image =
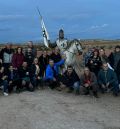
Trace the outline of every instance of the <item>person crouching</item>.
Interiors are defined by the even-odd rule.
[[[16,88],[16,92],[19,92],[20,90],[20,83],[18,75],[17,69],[13,68],[13,66],[11,65],[9,66],[8,77],[8,84],[9,84],[8,88],[8,92],[11,93],[13,90],[13,88]]]
[[[97,89],[98,89],[97,86],[98,88],[97,83],[97,79],[94,73],[92,71],[91,73],[88,67],[85,67],[84,69],[84,73],[82,74],[80,79],[81,83],[81,87],[83,90],[85,95],[91,94],[90,93],[91,90],[92,92],[94,96],[94,97],[98,98]]]
[[[62,82],[67,88],[68,90],[66,91],[70,93],[74,91],[75,91],[75,94],[79,94],[80,86],[80,81],[79,77],[76,72],[73,68],[72,66],[68,66],[66,71],[64,73],[62,77]]]
[[[23,89],[26,88],[27,88],[27,90],[32,92],[34,89],[34,88],[30,80],[30,70],[27,64],[27,62],[23,62],[22,66],[18,69],[19,76],[20,82],[21,80],[21,85]]]
[[[65,60],[64,58],[66,57],[63,57],[63,59],[56,63],[53,63],[55,62],[51,59],[49,60],[49,64],[46,69],[46,72],[45,79],[48,83],[49,87],[52,89],[57,88],[59,85],[59,67],[64,64]]]
[[[38,58],[35,58],[30,70],[31,72],[30,76],[31,82],[34,87],[34,89],[38,88],[38,84],[39,85],[41,80],[40,75],[40,69],[38,63]]]
[[[112,90],[113,91],[113,95],[116,96],[118,96],[119,89],[117,77],[115,72],[109,68],[107,63],[103,63],[102,69],[99,71],[98,76],[98,82],[100,86],[102,93],[106,92],[108,90]]]
[[[0,87],[3,86],[3,92],[4,96],[8,96],[8,83],[7,79],[8,77],[6,73],[5,74],[5,70],[3,66],[0,66]]]

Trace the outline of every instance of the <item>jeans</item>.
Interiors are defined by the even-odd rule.
[[[80,88],[80,82],[78,81],[74,83],[73,86],[74,90],[79,90]]]
[[[31,78],[31,82],[35,89],[37,87],[38,85],[38,83],[39,85],[41,80],[36,78],[36,76],[35,76]]]
[[[117,81],[109,85],[112,85],[113,87],[113,93],[118,93],[119,91],[119,85]]]
[[[8,81],[7,80],[3,80],[0,84],[1,87],[3,84],[3,90],[4,92],[8,92]]]

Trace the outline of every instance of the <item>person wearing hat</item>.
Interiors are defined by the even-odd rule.
[[[63,29],[60,29],[59,32],[59,37],[56,42],[57,47],[59,48],[61,52],[65,52],[64,51],[67,47],[67,39],[64,38],[64,33]]]

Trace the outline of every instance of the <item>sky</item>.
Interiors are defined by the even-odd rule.
[[[39,7],[39,9],[41,13],[51,40],[54,40],[58,38],[58,33],[61,28],[64,29],[65,37],[69,39],[75,39],[73,38],[84,39],[120,39],[120,0],[0,0],[0,42],[26,42],[30,40],[35,41],[43,40],[42,39],[42,35],[39,15],[36,8]]]

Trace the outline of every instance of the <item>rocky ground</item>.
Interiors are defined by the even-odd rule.
[[[0,95],[0,129],[120,129],[120,97],[113,97],[112,94],[100,95],[100,99],[95,99],[94,97],[81,95],[78,96],[64,92],[53,91],[49,89],[45,89],[43,90],[39,90],[37,91],[32,93],[28,92],[24,92],[19,94],[15,94],[15,93],[7,97]]]

